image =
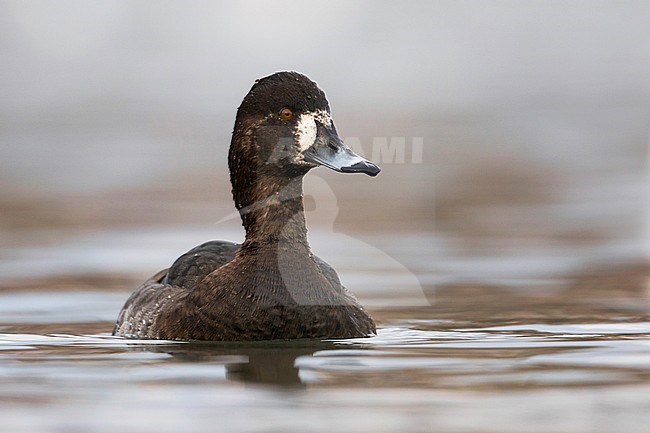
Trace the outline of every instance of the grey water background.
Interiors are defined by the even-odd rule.
[[[0,1],[0,432],[84,431],[433,431],[538,432],[646,431],[650,420],[650,286],[649,247],[650,5],[644,1],[495,2],[104,2]],[[108,336],[119,309],[134,287],[191,247],[208,239],[242,240],[243,235],[230,198],[226,158],[236,108],[256,78],[290,68],[313,77],[327,93],[340,135],[383,167],[379,177],[346,176],[317,168],[308,176],[306,198],[312,249],[335,266],[345,284],[369,307],[379,326],[378,336],[365,340],[237,345],[126,341]],[[389,152],[378,152],[382,141],[404,142],[404,163]],[[421,160],[413,146],[423,142]]]

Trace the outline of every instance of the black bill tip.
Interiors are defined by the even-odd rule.
[[[381,170],[378,166],[371,162],[367,161],[361,161],[349,166],[345,167],[341,167],[341,172],[346,173],[363,173],[373,177],[377,176]]]

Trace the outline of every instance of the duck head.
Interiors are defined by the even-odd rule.
[[[323,166],[342,173],[364,173],[370,176],[375,176],[381,171],[378,166],[356,154],[347,146],[339,136],[331,116],[330,108],[324,92],[312,81],[304,75],[294,72],[279,72],[256,81],[238,109],[229,158],[231,173],[235,170],[243,170],[256,177],[262,173],[287,177],[303,175],[313,167]]]

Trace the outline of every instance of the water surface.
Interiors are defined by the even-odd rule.
[[[160,232],[113,230],[109,233],[78,236],[50,247],[17,249],[3,265],[8,280],[23,283],[0,291],[0,430],[10,432],[76,431],[112,432],[117,431],[198,432],[218,426],[217,431],[428,431],[543,432],[636,431],[650,420],[650,310],[645,286],[648,267],[643,263],[604,264],[583,269],[586,256],[568,263],[561,256],[493,256],[483,272],[477,268],[481,257],[447,257],[434,268],[416,252],[435,243],[434,236],[404,236],[398,256],[405,266],[377,272],[375,262],[359,258],[354,266],[343,264],[350,259],[328,240],[332,235],[313,231],[312,241],[322,255],[344,256],[340,272],[347,285],[354,284],[364,302],[369,303],[379,326],[378,335],[367,339],[328,341],[289,341],[250,343],[211,343],[127,340],[110,336],[113,322],[141,268],[161,262],[177,248],[173,241],[148,257],[124,266],[124,257],[138,257],[140,244],[151,248]],[[390,299],[399,299],[399,291],[382,290],[387,281],[407,280],[412,269],[427,305],[393,306]],[[383,236],[370,237],[359,247],[368,253],[382,245]],[[187,238],[207,236],[201,228],[184,232]],[[78,264],[79,273],[70,273],[69,260]],[[21,269],[41,270],[27,277]],[[593,250],[592,261],[602,253]],[[88,247],[91,240],[102,248]]]

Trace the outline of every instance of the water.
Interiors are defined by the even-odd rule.
[[[351,341],[233,344],[127,341],[104,334],[82,335],[0,334],[0,379],[2,383],[0,417],[4,431],[118,431],[126,428],[137,431],[201,431],[217,422],[221,431],[435,431],[633,431],[648,420],[650,381],[647,369],[650,365],[648,323],[538,324],[464,328],[451,320],[415,319],[390,326],[383,325],[375,338]],[[104,304],[116,306],[110,296]]]
[[[185,228],[184,234],[170,226],[166,229],[119,230],[73,236],[49,246],[16,248],[2,263],[4,275],[15,285],[0,292],[0,432],[85,431],[199,432],[218,426],[218,431],[412,431],[550,432],[641,431],[650,419],[650,304],[645,288],[648,269],[644,262],[611,264],[579,270],[605,253],[596,249],[568,263],[557,250],[555,255],[494,256],[479,269],[480,257],[446,256],[433,273],[430,259],[450,249],[451,240],[424,234],[404,235],[397,249],[383,236],[368,236],[345,253],[327,232],[311,231],[312,245],[324,256],[338,256],[341,276],[370,307],[379,325],[378,336],[357,340],[242,343],[205,343],[126,340],[109,335],[113,322],[140,270],[163,261],[189,239],[207,237],[206,227]],[[427,305],[395,306],[391,299],[401,300],[399,290],[387,291],[384,283],[416,276]],[[382,247],[405,264],[378,272],[372,253]],[[372,258],[348,262],[361,251]],[[484,279],[470,283],[457,281],[462,275],[475,281],[481,273]],[[431,255],[424,259],[419,253],[427,244]],[[635,249],[629,246],[616,250],[622,255]],[[571,245],[565,255],[576,255],[577,248]],[[70,273],[70,263],[77,263],[77,273]],[[161,232],[170,236],[161,243]],[[144,244],[151,254],[142,254]]]

